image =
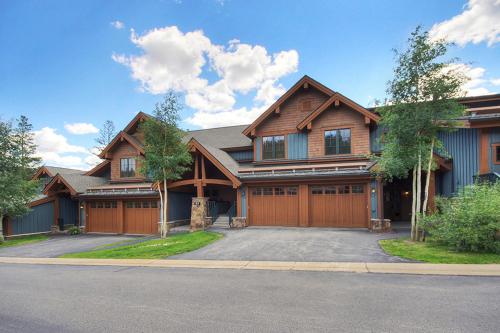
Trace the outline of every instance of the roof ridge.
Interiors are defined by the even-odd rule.
[[[186,130],[187,133],[202,131],[212,130],[217,129],[227,128],[234,127],[245,126],[249,126],[249,124],[242,124],[238,125],[232,125],[216,127],[209,128],[203,129],[190,130]]]

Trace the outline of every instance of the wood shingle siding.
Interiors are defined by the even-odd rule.
[[[310,86],[308,89],[301,89],[280,106],[280,111],[279,115],[275,114],[266,119],[261,125],[256,128],[256,136],[261,136],[286,133],[295,133],[298,131],[296,127],[298,123],[312,111],[318,107],[329,98],[328,96]],[[306,99],[312,108],[303,112],[303,106],[302,102]]]
[[[345,106],[341,106],[338,108],[329,108],[314,120],[312,129],[310,130],[308,138],[308,157],[311,158],[325,156],[324,135],[324,130],[347,128],[351,130],[351,154],[358,155],[368,155],[370,152],[370,146],[369,127],[365,125],[363,116],[357,112]]]
[[[139,179],[144,179],[144,177],[141,177],[139,173],[140,167],[141,167],[139,157],[140,156],[138,152],[133,146],[126,142],[122,142],[112,153],[111,168],[111,180],[114,181],[120,180]],[[122,178],[120,175],[120,158],[136,158],[136,176],[129,178]]]

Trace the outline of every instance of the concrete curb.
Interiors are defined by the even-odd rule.
[[[219,260],[175,260],[153,259],[81,259],[59,258],[32,258],[10,257],[0,257],[0,264],[21,264],[54,265],[93,266],[149,267],[172,268],[191,268],[214,269],[267,270],[341,272],[400,274],[433,275],[464,276],[500,276],[500,264],[437,264],[415,263],[374,263],[352,262],[291,262],[269,261],[241,261]]]

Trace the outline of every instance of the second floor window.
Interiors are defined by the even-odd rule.
[[[134,158],[123,158],[121,159],[120,160],[120,177],[124,178],[127,177],[134,177],[136,174],[136,162]]]
[[[350,154],[351,152],[351,133],[350,129],[337,129],[324,132],[325,140],[325,155]]]
[[[269,136],[267,137],[263,137],[263,141],[262,158],[265,159],[281,159],[285,158],[285,143],[284,136]]]

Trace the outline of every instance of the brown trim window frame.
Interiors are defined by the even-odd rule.
[[[493,164],[497,165],[500,164],[500,143],[495,143],[493,144],[492,145],[492,158]]]
[[[123,157],[125,158],[120,158],[120,178],[132,178],[136,176],[136,159],[133,157]]]
[[[263,136],[261,144],[261,152],[262,160],[267,160],[286,159],[286,141],[287,135],[283,134],[281,135]],[[281,140],[281,142],[278,141]]]
[[[323,130],[323,147],[325,156],[329,156],[348,155],[352,154],[352,128],[348,127],[342,128],[332,128]],[[348,145],[342,143],[342,136],[345,136],[346,133],[348,133]],[[326,136],[330,133],[329,137]]]

